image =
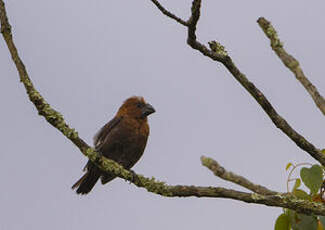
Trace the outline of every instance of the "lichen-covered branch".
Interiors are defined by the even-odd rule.
[[[203,156],[201,158],[201,163],[209,169],[217,176],[224,180],[229,181],[246,188],[258,194],[265,195],[275,195],[279,193],[274,191],[273,191],[261,185],[255,184],[250,181],[244,177],[236,174],[232,172],[228,171],[223,167],[216,161],[211,158],[210,158]]]
[[[298,62],[292,55],[288,54],[284,48],[282,43],[279,38],[276,31],[269,21],[262,17],[260,17],[257,22],[264,32],[266,36],[270,39],[271,46],[274,51],[288,69],[293,72],[296,78],[304,87],[310,95],[314,101],[316,105],[325,116],[325,100],[318,91],[316,87],[310,82],[303,72]]]
[[[206,56],[215,61],[222,63],[239,83],[243,86],[258,103],[263,109],[275,125],[278,128],[288,136],[298,146],[303,150],[307,152],[311,156],[325,166],[325,155],[317,148],[291,127],[285,119],[279,115],[275,109],[268,100],[262,92],[251,82],[247,78],[237,67],[234,63],[229,55],[222,49],[221,50],[215,49],[209,49],[201,43],[196,39],[196,29],[197,23],[199,19],[200,14],[201,0],[193,0],[191,11],[191,15],[188,21],[188,33],[187,42],[193,49],[198,50],[202,55]],[[219,44],[214,41],[210,43],[210,47],[214,44]],[[223,46],[213,46],[214,48]]]
[[[135,174],[125,169],[117,163],[104,157],[99,154],[79,137],[77,132],[66,124],[62,115],[51,107],[41,95],[34,87],[30,78],[14,44],[11,31],[11,27],[8,20],[3,0],[0,0],[0,10],[1,32],[7,45],[17,69],[22,83],[23,83],[30,100],[35,106],[39,114],[45,118],[52,126],[56,128],[79,148],[82,153],[103,170],[125,179],[140,187],[147,189],[148,191],[168,197],[187,197],[191,196],[198,197],[227,198],[242,201],[249,203],[263,204],[269,206],[289,208],[301,213],[310,214],[325,215],[325,204],[298,199],[290,194],[277,194],[267,195],[252,193],[247,193],[228,189],[220,187],[211,187],[189,186],[181,185],[171,186],[161,182],[157,181],[153,178],[147,178],[141,175]]]
[[[172,194],[171,196],[187,197],[188,196],[220,198],[225,198],[242,201],[248,203],[263,204],[267,206],[271,206],[288,208],[296,211],[300,213],[303,213],[308,215],[312,214],[319,215],[324,215],[325,211],[325,206],[321,203],[312,202],[305,200],[299,199],[294,196],[290,194],[264,195],[253,193],[247,193],[219,187],[207,187],[185,186],[171,186],[168,190]]]

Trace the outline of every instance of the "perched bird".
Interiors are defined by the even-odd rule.
[[[155,109],[149,104],[144,101],[143,97],[134,97],[129,98],[122,104],[114,118],[101,128],[94,137],[94,146],[97,151],[104,156],[117,162],[127,169],[130,169],[141,157],[144,151],[147,141],[149,133],[149,126],[147,120],[147,116],[155,112]],[[89,160],[85,167],[86,172],[72,187],[72,189],[77,188],[76,192],[79,194],[85,194],[89,193],[100,177],[103,185],[115,178],[115,176],[101,170]]]

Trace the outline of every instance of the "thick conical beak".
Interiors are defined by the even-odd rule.
[[[147,103],[142,109],[142,116],[145,117],[146,117],[151,114],[155,112],[155,110],[152,105],[151,105]]]

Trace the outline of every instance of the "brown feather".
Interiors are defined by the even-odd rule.
[[[86,172],[72,187],[70,188],[74,189],[80,186],[80,184],[84,181],[88,174],[88,172]]]

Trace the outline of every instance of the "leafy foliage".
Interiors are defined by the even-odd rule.
[[[290,170],[287,181],[287,188],[289,193],[289,182],[295,182],[292,188],[291,193],[295,195],[298,198],[312,201],[325,203],[324,196],[325,187],[324,178],[324,168],[317,164],[313,165],[306,163],[296,164],[291,163],[286,164],[286,171]],[[275,230],[325,230],[325,217],[323,216],[308,215],[300,214],[292,210],[284,209],[283,213],[278,216],[275,223]],[[305,167],[301,168],[300,173],[300,178],[291,178],[293,171],[299,167],[304,165],[308,165],[311,167]],[[301,182],[309,189],[309,193],[304,190],[300,188],[302,184]]]
[[[317,165],[314,165],[310,168],[305,168],[305,167],[301,169],[300,174],[302,180],[305,185],[309,188],[311,193],[314,194],[316,194],[320,189],[322,185],[323,181],[323,172],[321,166]]]
[[[289,216],[284,213],[280,215],[277,219],[275,225],[275,230],[290,230],[290,220]]]

